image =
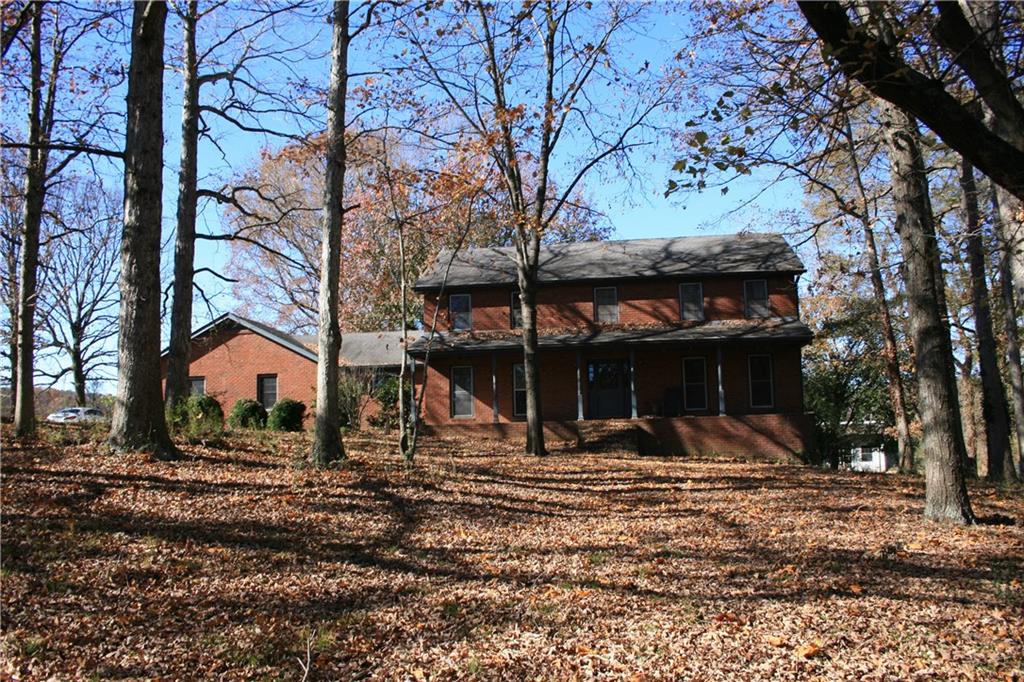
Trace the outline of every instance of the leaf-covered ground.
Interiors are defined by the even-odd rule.
[[[971,487],[976,513],[998,523],[951,529],[922,521],[920,482],[893,476],[838,474],[800,467],[559,453],[539,461],[492,444],[433,447],[410,469],[372,442],[352,443],[352,462],[340,470],[321,473],[294,467],[302,443],[293,437],[232,438],[221,448],[186,446],[188,460],[171,464],[105,454],[98,445],[4,445],[2,468],[2,676],[11,679],[302,679],[338,679],[1020,679],[1024,665],[1024,502],[1021,491]]]

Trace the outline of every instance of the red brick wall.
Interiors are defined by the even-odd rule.
[[[746,345],[722,348],[723,369],[727,414],[799,413],[803,411],[802,399],[801,352],[799,347],[781,345],[762,347]],[[493,423],[492,361],[490,352],[460,356],[440,355],[431,358],[423,418],[427,424]],[[696,415],[718,415],[717,362],[715,348],[706,346],[688,347],[683,346],[635,350],[635,374],[638,416],[663,416],[667,392],[681,388],[682,381],[682,361],[684,357],[705,357],[707,399],[707,410],[686,413]],[[577,416],[577,355],[574,350],[543,351],[539,354],[542,409],[546,421],[575,420]],[[774,407],[768,409],[753,409],[749,405],[748,355],[765,353],[772,355],[773,371]],[[513,415],[513,365],[522,362],[520,351],[495,352],[494,366],[497,386],[500,424],[523,420]],[[475,411],[473,418],[451,418],[450,413],[450,368],[454,365],[468,365],[474,368]],[[622,349],[587,349],[580,353],[584,410],[587,414],[587,363],[591,360],[629,359],[629,351]]]
[[[674,324],[680,321],[678,290],[680,281],[696,280],[665,280],[622,282],[617,285],[620,323],[630,325],[657,324]],[[594,327],[594,285],[590,284],[542,285],[538,292],[538,328]],[[452,293],[470,293],[472,305],[472,323],[475,330],[510,330],[511,286],[463,290],[453,289]],[[718,277],[701,279],[705,301],[705,318],[711,320],[744,318],[743,283],[746,277]],[[797,315],[798,305],[796,286],[791,276],[766,276],[773,316],[792,317]],[[437,302],[436,292],[427,292],[424,297],[424,323],[429,329]],[[446,299],[437,317],[437,329],[450,330]]]
[[[779,413],[775,414],[711,416],[660,417],[601,422],[611,429],[620,428],[625,431],[635,429],[639,454],[656,455],[677,454],[700,457],[728,457],[796,461],[813,446],[813,433],[809,416],[799,413]],[[480,424],[470,422],[443,426],[425,427],[424,433],[432,436],[525,441],[525,423]],[[544,421],[545,436],[550,444],[582,442],[586,446],[585,436],[581,440],[580,423],[568,421]]]
[[[248,330],[222,329],[216,330],[193,342],[189,375],[193,377],[204,376],[206,380],[206,393],[217,398],[227,416],[237,400],[244,398],[257,399],[257,374],[276,374],[278,381],[278,399],[291,398],[305,403],[308,412],[312,407],[315,395],[316,363]]]

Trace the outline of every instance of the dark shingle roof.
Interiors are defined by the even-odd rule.
[[[702,236],[593,242],[565,243],[541,246],[538,281],[543,282],[695,276],[702,275],[782,272],[795,273],[805,271],[803,263],[781,235],[766,233],[752,233],[718,236]],[[513,247],[480,247],[465,249],[457,254],[449,272],[446,287],[512,284],[516,281]],[[452,251],[443,250],[432,265],[415,284],[416,291],[440,288]]]
[[[401,365],[403,354],[401,346],[402,331],[383,331],[379,332],[346,333],[342,334],[342,345],[339,362],[341,366],[360,367],[397,367]],[[225,313],[209,323],[194,331],[192,337],[194,339],[224,324],[233,324],[258,334],[269,340],[282,346],[313,362],[317,361],[317,337],[313,335],[293,335],[280,330],[258,321],[243,317],[233,313]],[[163,355],[167,353],[165,348]]]
[[[538,348],[577,347],[616,344],[657,344],[661,343],[735,341],[747,340],[758,341],[785,341],[807,343],[813,338],[812,332],[803,322],[794,318],[772,318],[761,320],[732,320],[712,321],[684,327],[658,327],[597,329],[548,334],[541,333],[538,339]],[[431,346],[431,353],[465,352],[518,349],[522,347],[521,337],[518,333],[505,332],[500,334],[463,332],[449,333],[437,332],[434,336]],[[423,356],[429,343],[429,336],[425,334],[409,346],[410,356]]]

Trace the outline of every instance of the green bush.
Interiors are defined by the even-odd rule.
[[[228,419],[228,423],[234,428],[240,428],[259,429],[264,428],[267,422],[268,415],[266,409],[257,401],[243,398],[237,401],[234,405]]]
[[[279,431],[301,431],[303,427],[303,420],[305,415],[306,407],[304,403],[291,399],[285,398],[276,402],[270,411],[267,422],[268,428]]]
[[[222,435],[224,427],[224,414],[219,402],[214,397],[207,395],[193,395],[184,400],[177,403],[170,411],[170,424],[173,431],[182,436],[192,439],[207,439],[216,438]]]

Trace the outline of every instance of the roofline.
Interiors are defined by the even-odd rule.
[[[683,280],[707,277],[736,277],[757,275],[761,276],[770,275],[800,275],[807,272],[806,268],[795,269],[750,270],[721,272],[704,272],[682,273],[650,275],[638,275],[619,277],[568,278],[553,280],[538,279],[537,285],[549,285],[578,284],[592,282],[598,283],[627,281],[628,282],[672,279]],[[514,278],[506,281],[496,282],[475,282],[467,284],[460,284],[450,281],[444,284],[444,289],[478,289],[511,286],[517,286],[517,282]],[[438,291],[442,288],[442,284],[432,284],[426,285],[416,282],[411,289],[417,293],[425,293],[433,291]]]
[[[814,340],[814,333],[788,336],[724,336],[696,339],[643,339],[631,338],[595,343],[593,339],[584,338],[576,342],[572,341],[549,342],[538,347],[538,351],[571,348],[622,346],[638,345],[647,346],[676,345],[680,344],[693,345],[713,345],[747,343],[796,344],[803,348]],[[523,349],[521,340],[511,339],[500,339],[501,345],[460,347],[431,346],[429,350],[431,355],[463,354],[514,351]],[[428,348],[417,349],[407,351],[410,356],[417,359],[425,357]],[[544,337],[540,337],[539,341],[543,341]]]
[[[192,341],[212,330],[226,321],[231,321],[252,332],[313,362],[318,362],[318,357],[316,353],[305,347],[271,335],[245,318],[241,317],[231,312],[223,314],[194,331],[190,337]],[[168,346],[161,354],[161,358],[166,357],[170,350]]]

